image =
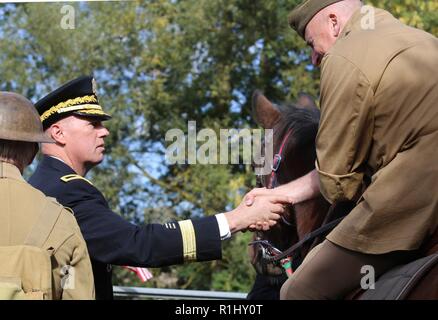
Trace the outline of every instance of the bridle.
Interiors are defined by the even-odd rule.
[[[272,189],[278,186],[277,172],[283,159],[283,152],[288,139],[292,133],[292,129],[289,129],[286,134],[283,138],[282,142],[278,151],[274,156],[273,161],[273,163],[271,167],[271,173],[267,189]],[[284,216],[281,216],[282,222],[291,227],[292,224],[286,220]]]
[[[292,133],[292,129],[289,129],[283,139],[278,152],[274,155],[273,161],[273,165],[271,167],[271,173],[269,183],[267,189],[272,189],[278,186],[277,176],[277,172],[280,166],[282,159],[282,154],[284,150],[284,148],[287,142],[289,137]]]
[[[248,245],[260,245],[262,253],[262,259],[269,263],[280,263],[288,276],[289,276],[293,273],[292,266],[292,262],[297,256],[298,250],[305,244],[332,229],[341,222],[344,217],[342,217],[328,223],[308,234],[301,240],[283,252],[275,247],[267,240],[256,240],[249,243]],[[278,186],[277,172],[283,159],[283,154],[287,141],[294,130],[289,129],[283,139],[278,152],[274,155],[270,178],[267,189],[272,189]],[[286,225],[291,226],[292,224],[285,219],[284,216],[281,216],[282,220]]]
[[[273,163],[271,167],[271,172],[269,181],[267,189],[272,189],[278,186],[277,172],[283,159],[283,153],[287,142],[289,138],[292,133],[292,129],[289,129],[283,139],[280,145],[278,152],[274,155],[273,159]],[[283,254],[283,252],[275,247],[267,240],[261,240],[261,239],[250,242],[249,245],[255,245],[260,244],[262,259],[266,261],[271,258]],[[283,268],[286,272],[289,277],[292,274],[291,257],[288,256],[281,259],[280,263]],[[281,216],[282,222],[291,227],[292,224],[286,220],[284,216]],[[278,260],[275,261],[278,262]]]

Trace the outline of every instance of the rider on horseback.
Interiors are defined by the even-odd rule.
[[[438,172],[438,109],[436,105],[438,98],[438,39],[423,31],[405,26],[386,11],[362,5],[361,0],[306,0],[290,13],[289,24],[312,48],[312,63],[321,67],[321,118],[316,143],[317,153],[316,170],[299,179],[274,189],[254,189],[247,197],[247,205],[255,196],[266,194],[286,194],[294,205],[313,198],[321,193],[331,203],[353,201],[357,204],[347,217],[327,236],[326,240],[311,251],[302,264],[281,288],[281,299],[340,299],[361,285],[363,266],[372,266],[377,277],[398,264],[412,260],[438,226],[438,194],[437,190]]]

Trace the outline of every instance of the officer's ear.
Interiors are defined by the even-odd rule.
[[[64,133],[64,129],[61,123],[59,122],[57,122],[53,124],[46,130],[46,133],[58,144],[65,145],[66,142]]]

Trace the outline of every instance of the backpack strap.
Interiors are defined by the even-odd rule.
[[[54,198],[48,198],[39,218],[29,234],[26,239],[24,244],[29,246],[42,247],[48,238],[56,223],[63,209],[63,206],[54,201]]]

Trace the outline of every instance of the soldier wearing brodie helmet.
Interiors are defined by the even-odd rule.
[[[57,142],[53,145],[43,144],[42,151],[45,156],[30,180],[31,184],[72,209],[87,243],[93,265],[97,299],[112,299],[111,264],[143,267],[155,267],[192,261],[212,260],[221,258],[221,241],[227,238],[234,232],[244,229],[258,222],[265,222],[266,229],[275,224],[284,207],[278,203],[287,201],[285,197],[262,197],[253,209],[242,205],[232,211],[205,218],[173,222],[164,224],[134,225],[124,220],[110,209],[106,200],[100,191],[84,177],[87,171],[103,160],[104,140],[109,133],[101,122],[109,118],[98,102],[92,77],[87,76],[73,80],[40,100],[36,105],[46,132]]]
[[[18,94],[7,92],[0,92],[0,198],[0,274],[0,299],[94,299],[94,286],[91,266],[86,246],[76,221],[71,213],[53,199],[45,196],[41,192],[27,184],[22,177],[22,172],[32,162],[38,149],[38,143],[53,143],[54,141],[43,133],[42,127],[38,114],[31,102]],[[66,287],[66,273],[67,269],[72,270]]]

